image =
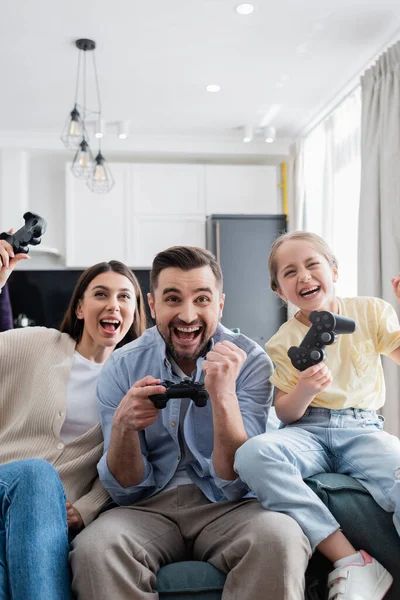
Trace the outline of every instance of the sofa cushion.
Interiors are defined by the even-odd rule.
[[[383,510],[374,500],[365,488],[356,480],[348,476],[339,474],[324,473],[309,478],[307,483],[326,505],[339,523],[343,532],[356,549],[364,549],[380,562],[394,576],[394,582],[391,589],[385,597],[385,600],[398,600],[400,596],[400,540],[393,523],[393,515]]]
[[[158,574],[156,589],[163,600],[220,600],[222,591],[226,577],[226,575],[221,572],[209,563],[198,561],[187,561],[169,564],[161,568]]]

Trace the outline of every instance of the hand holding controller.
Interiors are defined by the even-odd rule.
[[[41,241],[41,236],[45,233],[47,226],[46,220],[34,213],[30,212],[26,212],[23,216],[25,220],[25,224],[13,234],[4,232],[0,233],[0,239],[3,239],[9,243],[13,248],[14,253],[17,254],[22,253],[27,254],[29,251],[28,245],[38,245]]]
[[[165,408],[168,401],[172,398],[189,398],[199,407],[203,407],[207,405],[208,394],[203,385],[199,383],[191,381],[185,381],[175,384],[170,381],[165,381],[158,384],[167,388],[165,393],[149,395],[149,399],[152,401],[156,408],[161,409]]]
[[[354,332],[356,328],[355,320],[326,311],[312,311],[309,318],[312,324],[305,337],[299,347],[292,346],[288,351],[288,355],[291,360],[293,366],[300,371],[304,371],[309,367],[326,359],[325,346],[333,344],[335,342],[337,334],[349,334]]]

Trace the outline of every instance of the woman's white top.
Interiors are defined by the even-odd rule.
[[[67,400],[66,417],[60,432],[61,438],[67,443],[71,442],[89,430],[99,422],[99,415],[97,406],[96,393],[97,382],[103,363],[96,363],[87,359],[75,351],[70,375],[67,386]]]

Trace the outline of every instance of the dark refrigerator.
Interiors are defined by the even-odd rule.
[[[239,215],[212,215],[207,217],[206,228],[207,248],[217,257],[222,269],[224,280],[224,290],[226,297],[222,320],[223,324],[230,329],[239,328],[241,332],[263,346],[286,319],[286,308],[281,300],[269,287],[268,258],[272,242],[286,230],[286,215]]]

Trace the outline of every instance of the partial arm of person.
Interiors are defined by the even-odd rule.
[[[114,362],[112,355],[101,371],[97,391],[101,424],[103,432],[105,452],[98,465],[100,480],[114,501],[123,505],[128,505],[136,502],[149,493],[155,488],[156,484],[151,463],[147,458],[147,450],[145,440],[142,434],[144,429],[156,421],[158,411],[147,395],[165,392],[165,387],[156,385],[149,387],[150,382],[158,383],[160,381],[149,376],[144,378],[137,382],[127,391],[121,387],[123,379]]]
[[[246,359],[246,353],[232,342],[224,341],[216,344],[213,350],[208,353],[202,367],[205,374],[204,383],[209,395],[213,410],[214,443],[213,456],[213,465],[217,476],[223,479],[230,480],[236,479],[238,476],[233,469],[234,456],[237,449],[249,438],[245,429],[236,392],[236,379]]]
[[[278,418],[285,424],[289,424],[296,421],[302,417],[305,411],[314,399],[316,395],[326,389],[332,381],[332,374],[326,365],[323,361],[299,373],[298,381],[296,386],[291,392],[286,393],[277,388],[274,404]]]
[[[9,243],[4,240],[0,240],[0,291],[7,281],[10,275],[20,261],[23,260],[30,259],[29,255],[22,253],[15,255],[12,247]],[[14,229],[10,229],[9,233],[14,233]]]
[[[393,290],[396,296],[399,303],[400,305],[400,274],[396,277],[392,278],[391,282],[392,284]],[[400,365],[400,346],[397,348],[389,354],[389,357],[393,360],[398,364]]]
[[[400,272],[396,277],[392,278],[391,281],[393,289],[399,303],[400,303]]]
[[[92,486],[89,492],[77,500],[72,504],[67,501],[67,518],[68,526],[74,530],[79,529],[91,523],[110,500],[110,496],[100,481],[101,480],[97,477],[94,481]]]
[[[399,347],[389,354],[389,357],[395,362],[399,365],[400,365],[400,345]]]
[[[212,457],[211,471],[216,483],[224,493],[228,499],[236,499],[242,496],[248,491],[234,470],[234,458],[236,450],[250,437],[265,432],[272,395],[269,380],[272,369],[272,364],[265,352],[260,348],[254,348],[249,356],[235,344],[229,341],[216,343],[212,351],[208,353],[202,367],[205,373],[205,386],[209,394],[213,410],[214,445]]]
[[[379,298],[373,298],[373,307],[376,326],[376,349],[379,353],[389,357],[398,364],[400,364],[400,326],[398,317],[395,310],[391,304]],[[396,277],[391,279],[393,290],[400,304],[400,274]]]

